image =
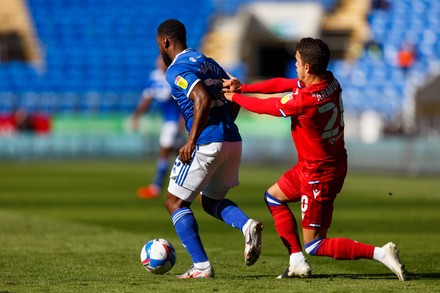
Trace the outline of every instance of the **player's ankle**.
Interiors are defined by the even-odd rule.
[[[290,256],[290,262],[288,262],[292,265],[302,261],[306,260],[306,259],[302,251],[297,252],[293,253]]]
[[[381,247],[375,247],[374,250],[373,255],[373,259],[380,262],[384,262],[383,261],[385,257],[385,252],[383,248]]]

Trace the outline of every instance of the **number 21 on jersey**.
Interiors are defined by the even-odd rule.
[[[322,134],[322,139],[326,139],[338,135],[340,128],[344,127],[343,112],[344,112],[343,105],[342,97],[342,93],[340,93],[339,96],[339,107],[332,102],[327,103],[318,108],[318,112],[321,113],[326,113],[332,110],[332,114],[330,118],[327,123],[323,133]],[[339,121],[337,121],[338,115],[339,113],[340,117]]]

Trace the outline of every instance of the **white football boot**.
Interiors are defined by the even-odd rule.
[[[264,227],[262,223],[256,220],[250,219],[250,222],[245,232],[245,245],[244,256],[246,265],[250,266],[254,264],[258,260],[261,253],[262,231]]]
[[[309,263],[306,258],[300,260],[293,264],[290,264],[288,268],[285,270],[283,274],[278,276],[277,278],[293,278],[295,277],[306,278],[310,276],[312,272],[312,269]]]
[[[211,266],[203,270],[195,268],[193,264],[189,269],[189,270],[182,274],[177,276],[177,278],[182,279],[202,278],[213,278],[215,277],[215,273],[213,267]]]
[[[393,272],[394,272],[401,282],[406,280],[406,272],[405,267],[401,262],[396,245],[394,243],[390,242],[389,242],[379,249],[383,249],[384,255],[383,259],[379,260],[381,262],[386,266]]]

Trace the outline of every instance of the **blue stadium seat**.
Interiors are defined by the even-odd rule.
[[[117,113],[118,111],[118,102],[119,96],[115,93],[111,92],[113,93],[110,93],[102,94],[101,97],[99,109],[100,113],[109,114]]]
[[[389,117],[398,114],[401,109],[405,99],[405,77],[403,71],[397,67],[397,53],[402,42],[409,40],[417,45],[417,59],[409,74],[413,82],[420,82],[424,79],[432,61],[439,60],[440,52],[439,38],[440,26],[440,2],[425,0],[390,0],[391,6],[386,10],[374,10],[369,17],[370,28],[374,39],[383,45],[384,51],[384,58],[383,63],[376,63],[359,59],[353,71],[352,76],[361,77],[363,71],[369,82],[359,89],[359,93],[364,96],[364,109],[373,109]],[[356,92],[348,79],[345,88],[345,92],[351,95]],[[336,63],[334,69],[337,76],[343,76],[343,65]],[[375,98],[375,92],[381,94],[383,99],[379,100]],[[377,90],[371,90],[371,81],[377,86]],[[350,105],[353,101],[345,102]],[[357,82],[358,87],[362,84]]]
[[[29,113],[35,113],[40,111],[38,111],[40,100],[40,96],[38,93],[32,92],[26,92],[28,93],[23,93],[21,96],[21,101],[20,99],[19,107],[24,109]]]
[[[63,114],[74,114],[79,112],[79,104],[80,96],[77,94],[73,92],[64,92],[66,93],[58,94],[59,98],[58,109],[58,113]]]
[[[19,100],[18,96],[14,93],[10,92],[3,92],[0,99],[0,115],[10,114],[18,108]]]
[[[267,2],[267,0],[231,0],[227,1],[221,0],[212,0],[215,10],[219,13],[225,15],[233,15],[237,13],[240,7],[251,3],[260,2]],[[329,12],[329,11],[333,10],[340,0],[309,0],[309,2],[315,2],[321,4],[324,9]],[[304,0],[272,0],[272,2],[304,2]]]
[[[171,2],[164,11],[162,3],[146,0],[131,0],[129,5],[120,1],[108,0],[79,0],[71,1],[49,0],[27,0],[34,21],[35,27],[43,48],[47,70],[41,75],[36,74],[35,70],[26,64],[11,64],[0,70],[0,77],[5,76],[0,84],[0,90],[4,92],[11,91],[23,94],[26,107],[33,110],[41,109],[46,112],[56,112],[69,113],[79,111],[91,112],[98,111],[108,112],[118,108],[125,112],[134,108],[132,100],[119,102],[124,93],[140,93],[143,89],[148,74],[154,67],[155,60],[158,53],[155,41],[155,30],[159,23],[167,18],[179,18],[188,26],[188,45],[198,47],[214,11],[213,5],[210,1],[194,0],[194,10],[181,9],[188,3],[182,0]],[[90,92],[111,93],[111,99],[98,99],[97,105],[89,95]],[[41,94],[46,97],[40,101],[33,103],[29,93]],[[60,95],[59,102],[47,97],[47,92]],[[2,109],[6,109],[8,98],[5,97]],[[51,100],[55,105],[49,106]],[[74,100],[68,101],[69,97]]]

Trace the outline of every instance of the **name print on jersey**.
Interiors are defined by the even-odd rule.
[[[212,63],[204,62],[200,65],[199,70],[200,72],[204,74],[208,74],[209,70],[210,71],[214,72],[217,76],[221,76],[221,68]]]
[[[321,91],[312,93],[312,96],[316,98],[319,101],[321,101],[328,98],[328,97],[332,96],[337,89],[341,87],[340,86],[339,82],[335,79],[333,79],[333,80],[329,86],[322,90]]]

